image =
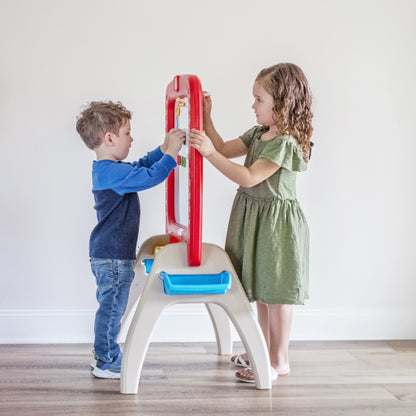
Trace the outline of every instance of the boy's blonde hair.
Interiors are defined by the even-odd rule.
[[[76,128],[77,131],[87,146],[89,148],[93,150],[101,144],[106,133],[109,132],[118,135],[120,127],[128,120],[132,118],[132,113],[128,110],[119,102],[115,103],[111,101],[94,101],[89,104],[81,113],[77,119]]]
[[[283,134],[292,134],[299,142],[303,151],[304,160],[307,162],[309,158],[311,143],[310,139],[313,131],[312,122],[313,115],[311,111],[312,97],[307,80],[302,70],[294,64],[288,63],[282,63],[263,69],[259,74],[255,80],[262,83],[267,92],[273,96],[274,104],[274,112],[276,125]]]

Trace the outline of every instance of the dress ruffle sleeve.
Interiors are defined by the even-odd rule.
[[[250,129],[240,136],[240,137],[245,145],[249,148],[253,140],[260,138],[261,134],[266,130],[260,126],[255,126]]]
[[[279,136],[269,141],[261,152],[259,158],[269,159],[283,168],[288,170],[301,172],[306,170],[307,165],[303,158],[303,153],[300,146],[292,136]]]

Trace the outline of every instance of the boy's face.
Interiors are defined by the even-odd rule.
[[[113,143],[114,143],[113,153],[114,157],[118,160],[124,160],[128,155],[133,139],[130,134],[131,128],[130,121],[126,120],[124,124],[119,129],[118,135],[112,134]]]

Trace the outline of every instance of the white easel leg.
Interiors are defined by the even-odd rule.
[[[217,347],[217,351],[218,355],[224,355],[231,354],[232,350],[231,323],[226,313],[222,307],[216,304],[210,303],[206,303],[205,305],[209,314],[214,328],[216,339]]]

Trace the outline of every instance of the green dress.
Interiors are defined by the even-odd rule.
[[[303,304],[305,299],[309,298],[308,291],[309,257],[309,229],[303,213],[296,198],[296,173],[306,170],[307,166],[303,158],[302,150],[296,139],[289,135],[279,136],[267,141],[260,141],[261,136],[269,129],[267,127],[255,126],[240,137],[248,148],[244,165],[249,168],[258,158],[267,158],[282,167],[266,180],[250,188],[239,187],[232,207],[226,240],[225,249],[232,262],[248,296],[249,302],[258,301],[270,304]]]

